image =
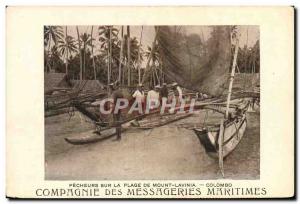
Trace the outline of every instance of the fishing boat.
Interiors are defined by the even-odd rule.
[[[205,149],[208,154],[219,159],[219,168],[224,178],[224,172],[223,161],[225,157],[229,155],[236,147],[242,138],[245,132],[247,126],[246,113],[249,103],[242,109],[238,108],[233,112],[230,113],[231,96],[233,88],[233,84],[237,62],[237,59],[239,47],[239,37],[237,32],[236,34],[234,55],[231,70],[228,92],[227,97],[226,108],[224,116],[221,120],[220,124],[215,128],[203,129],[203,130],[194,128],[194,132],[196,133]]]
[[[223,159],[227,156],[236,148],[244,135],[247,125],[247,118],[246,113],[250,103],[245,97],[249,97],[252,93],[235,93],[245,80],[241,80],[233,87],[239,47],[239,30],[238,26],[215,26],[210,33],[210,37],[206,40],[198,34],[194,34],[193,27],[189,33],[188,28],[172,26],[156,27],[158,43],[164,59],[164,71],[173,78],[180,84],[185,87],[199,90],[210,95],[214,98],[219,98],[220,101],[200,107],[203,109],[212,109],[222,113],[221,119],[213,124],[193,128],[201,143],[208,155],[219,159],[219,167],[224,177]],[[245,106],[234,105],[232,99],[238,99],[246,102]],[[173,46],[175,41],[182,46]],[[232,45],[234,41],[234,46],[232,51]],[[220,110],[223,109],[225,104],[225,110]],[[221,98],[225,99],[226,103]]]
[[[219,158],[219,150],[223,151],[223,159],[227,156],[234,150],[241,140],[244,135],[247,125],[246,112],[246,108],[240,111],[235,117],[226,120],[220,124],[217,124],[213,126],[209,126],[200,128],[195,128],[193,129],[205,149],[206,153],[210,156],[214,158]],[[220,141],[222,136],[224,138]],[[219,146],[222,145],[222,147]]]

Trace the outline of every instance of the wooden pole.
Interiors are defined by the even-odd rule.
[[[82,79],[82,62],[81,49],[81,45],[79,31],[78,26],[76,26],[78,41],[78,47],[79,51],[80,65],[80,82]]]
[[[218,140],[219,150],[219,168],[223,177],[225,176],[224,172],[223,157],[223,150],[224,134],[224,119],[222,119],[220,124],[220,128]]]
[[[232,91],[232,87],[234,78],[235,71],[237,59],[237,57],[239,46],[239,37],[237,33],[235,48],[234,57],[232,66],[230,79],[228,93],[226,106],[225,119],[227,119],[229,114],[230,100]],[[219,137],[218,141],[219,149],[219,167],[223,177],[226,175],[224,175],[223,158],[223,146],[225,129],[224,124],[224,119],[222,119],[220,125]]]
[[[234,79],[236,65],[238,52],[239,45],[239,41],[238,37],[239,37],[237,34],[235,49],[233,62],[231,71],[230,80],[229,86],[227,99],[226,112],[225,116],[226,120],[228,118],[230,102],[231,95],[232,91],[232,87]]]
[[[131,27],[127,26],[127,59],[128,59],[127,63],[128,79],[128,86],[132,85],[131,84],[131,71],[130,67],[131,63],[130,46],[130,28]]]

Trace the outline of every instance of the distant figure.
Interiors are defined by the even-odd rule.
[[[113,100],[114,106],[115,107],[116,103],[118,99],[124,98],[124,96],[122,92],[123,91],[117,88],[119,88],[119,84],[117,81],[114,85],[114,83],[109,84],[109,89],[111,94],[112,92],[111,96]],[[114,108],[112,114],[113,114],[114,123],[116,127],[117,140],[121,140],[121,111],[119,108],[116,114],[115,112],[115,108]]]
[[[168,98],[168,93],[167,84],[165,83],[163,83],[162,86],[160,93],[162,101],[165,100],[169,99]]]
[[[160,86],[158,85],[156,86],[155,86],[154,90],[152,89],[148,92],[147,97],[147,106],[149,109],[150,110],[154,109],[156,106],[155,102],[156,104],[159,100],[160,94],[159,95],[159,90]]]
[[[145,97],[143,89],[143,85],[142,84],[138,84],[136,91],[133,93],[132,97],[135,98],[136,102],[140,103],[142,106],[144,111],[145,105],[144,106]]]
[[[207,94],[199,93],[199,96],[201,100],[209,98],[208,97],[208,95]]]

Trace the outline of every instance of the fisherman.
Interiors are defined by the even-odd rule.
[[[142,84],[138,84],[136,91],[133,93],[132,97],[135,98],[136,102],[140,104],[142,107],[144,111],[145,108],[145,97],[143,89],[143,85]]]
[[[183,97],[182,90],[180,86],[179,86],[175,81],[172,85],[175,97],[177,98],[177,102],[180,103],[182,101]]]
[[[160,86],[158,85],[156,85],[155,88],[150,90],[147,95],[147,108],[148,106],[149,110],[153,110],[156,106],[157,108],[156,103],[158,104],[159,102],[159,90]]]
[[[111,96],[113,100],[113,104],[116,105],[117,104],[117,100],[120,99],[124,98],[124,96],[121,89],[119,89],[119,83],[117,80],[117,82],[109,84],[109,90],[111,94]],[[113,118],[116,129],[117,139],[115,140],[121,140],[121,111],[118,107],[117,110],[117,112],[115,112],[116,107],[115,105],[112,113],[113,113]]]
[[[162,102],[163,100],[167,100],[168,98],[168,93],[167,84],[165,83],[163,83],[162,86],[160,93],[161,98]]]

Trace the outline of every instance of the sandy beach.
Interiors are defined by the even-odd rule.
[[[202,123],[205,113],[203,113],[160,127],[149,130],[132,129],[122,134],[122,141],[117,141],[113,138],[100,142],[82,145],[72,145],[66,142],[63,138],[80,134],[84,135],[91,134],[94,129],[92,124],[82,117],[80,113],[76,112],[75,116],[69,119],[69,115],[67,114],[51,117],[45,119],[45,179],[50,180],[148,180],[191,180],[214,179],[221,179],[217,161],[206,154],[204,148],[193,131],[189,129],[183,128],[184,124]],[[260,141],[259,112],[252,112],[247,114],[248,125],[244,136],[242,140],[235,150],[225,159],[224,164],[226,179],[259,179],[260,169]]]

